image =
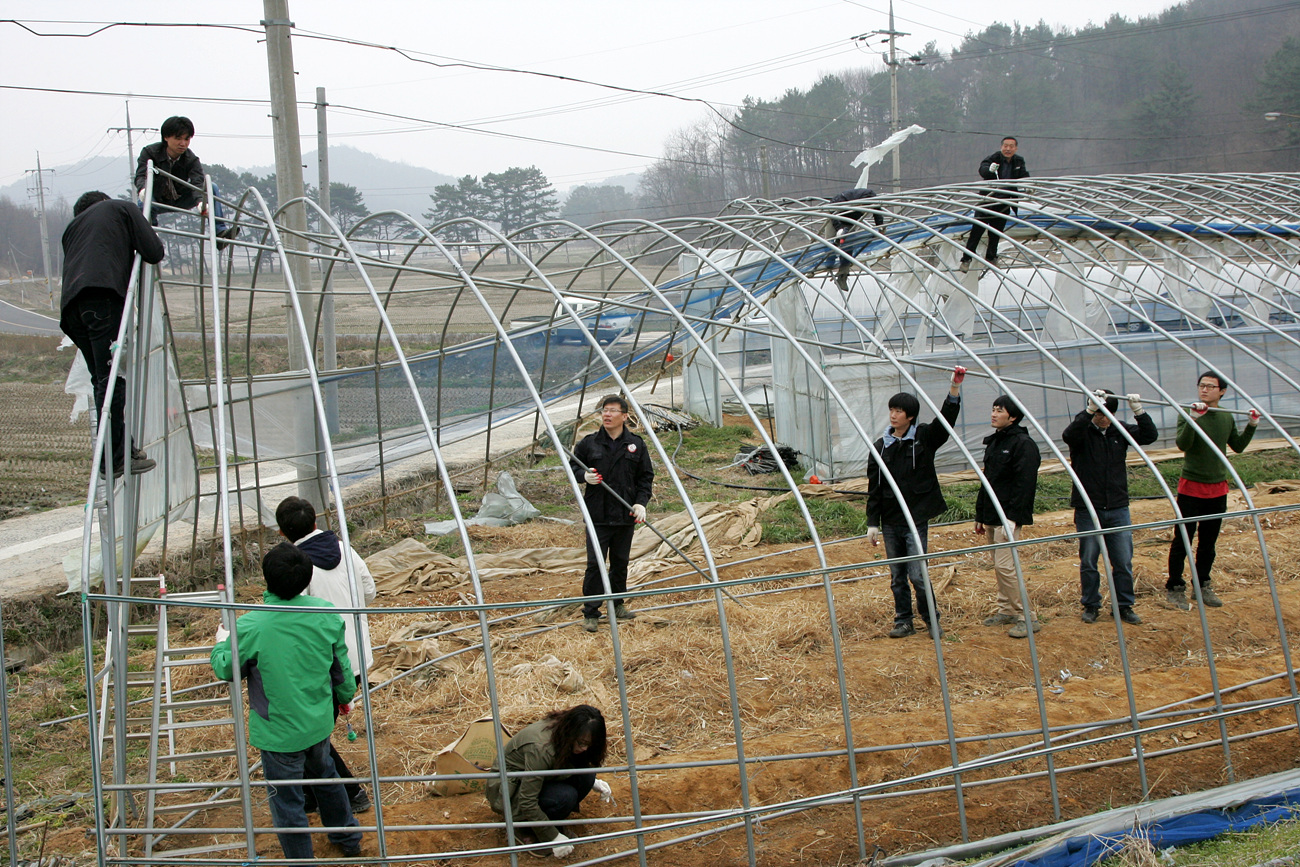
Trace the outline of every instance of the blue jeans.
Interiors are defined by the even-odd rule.
[[[264,774],[268,782],[287,781],[268,786],[269,802],[273,822],[276,828],[305,828],[310,826],[304,807],[304,787],[294,782],[307,778],[336,778],[337,773],[330,755],[329,737],[301,751],[287,752],[261,751]],[[356,827],[358,823],[352,812],[342,783],[333,785],[319,784],[313,788],[324,826]],[[314,857],[311,834],[277,834],[284,856],[291,859],[310,859]],[[360,845],[362,834],[358,831],[345,832],[335,831],[327,834],[331,841],[342,846]]]
[[[931,621],[921,560],[906,563],[890,563],[891,585],[895,606],[895,623],[911,623],[913,619],[913,589],[916,597],[916,612],[926,624],[938,623],[937,609]],[[882,525],[881,530],[887,558],[926,554],[928,543],[928,522],[917,521],[917,530],[920,544],[905,523]]]
[[[202,192],[185,187],[181,188],[179,198],[165,202],[156,198],[157,186],[155,186],[155,205],[151,219],[151,224],[157,226],[159,217],[163,210],[159,205],[180,210],[191,210],[203,202],[204,198]],[[218,188],[214,183],[213,190],[215,224],[213,229],[219,235],[226,231],[228,225],[224,220],[224,207],[218,198],[220,193]],[[143,210],[143,202],[139,205]]]
[[[1100,575],[1097,566],[1101,548],[1101,539],[1104,539],[1111,565],[1116,597],[1120,608],[1131,608],[1135,601],[1131,568],[1133,545],[1131,530],[1123,530],[1098,536],[1081,537],[1079,541],[1081,600],[1083,608],[1101,608]],[[1097,511],[1101,529],[1127,527],[1131,524],[1130,509],[1126,507]],[[1077,530],[1084,531],[1096,529],[1086,509],[1075,509],[1074,521]]]

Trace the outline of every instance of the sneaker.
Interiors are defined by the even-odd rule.
[[[344,857],[351,858],[356,858],[361,856],[361,845],[358,843],[352,843],[350,844],[338,844],[338,847]]]
[[[1206,585],[1200,586],[1201,599],[1206,607],[1222,607],[1224,603],[1210,586]]]
[[[996,255],[989,257],[986,261],[986,268],[993,268],[997,266],[998,261],[999,257]]]
[[[1084,623],[1094,623],[1097,621],[1099,614],[1099,609],[1092,607],[1085,607],[1082,612],[1081,619]]]
[[[599,621],[597,617],[584,617],[582,623],[582,627],[586,632],[593,633],[597,632],[599,627]]]
[[[1166,601],[1168,605],[1174,608],[1182,610],[1190,610],[1191,607],[1189,603],[1184,589],[1167,590],[1166,597]]]
[[[962,274],[967,273],[970,268],[972,260],[969,256],[964,256],[960,262],[959,269]]]
[[[943,638],[945,634],[943,629],[937,622],[928,626],[929,635],[933,639],[939,639]]]
[[[218,251],[224,250],[229,244],[229,242],[238,236],[240,232],[240,226],[233,224],[228,224],[223,228],[219,229],[216,233],[217,238],[216,247]]]
[[[615,615],[618,620],[630,620],[635,618],[637,614],[623,603],[617,603],[615,607]]]
[[[1028,629],[1024,620],[1018,620],[1015,624],[1008,632],[1009,637],[1020,639],[1028,637]],[[1041,628],[1041,621],[1034,620],[1032,626],[1033,632],[1037,633]]]
[[[986,618],[982,622],[985,627],[993,627],[1016,623],[1018,618],[1010,614],[1000,612]]]
[[[896,623],[887,635],[891,638],[901,638],[913,635],[916,631],[912,621],[902,621]]]
[[[1141,617],[1132,610],[1132,608],[1125,607],[1120,609],[1120,618],[1122,622],[1134,625],[1140,624],[1143,622]]]
[[[363,788],[358,790],[356,794],[350,797],[350,804],[353,814],[366,812],[372,809],[373,805],[371,799]]]

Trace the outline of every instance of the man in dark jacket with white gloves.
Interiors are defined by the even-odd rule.
[[[991,416],[994,433],[985,438],[984,473],[989,487],[982,486],[976,498],[974,532],[986,537],[991,545],[1013,541],[1020,527],[1032,524],[1038,471],[1041,460],[1039,448],[1022,425],[1023,411],[1010,396],[1004,394],[994,399]],[[997,585],[998,611],[983,621],[984,626],[1013,625],[1007,634],[1014,638],[1026,638],[1030,624],[1036,633],[1041,626],[1031,611],[1024,608],[1011,548],[998,548],[992,552]],[[993,495],[1001,506],[1009,526],[1009,533],[994,504]]]
[[[986,228],[989,228],[985,259],[990,266],[996,265],[998,256],[999,234],[1005,230],[1006,218],[1015,208],[1010,201],[1018,196],[1019,192],[1015,187],[1001,186],[995,189],[982,191],[982,195],[992,200],[981,208],[976,209],[975,216],[981,219],[972,222],[965,253],[961,259],[961,271],[967,271]],[[1015,180],[1029,177],[1024,158],[1017,154],[1018,142],[1015,137],[1007,136],[1002,141],[1000,150],[981,161],[979,168],[980,177],[986,180]]]
[[[626,592],[630,552],[635,525],[645,521],[647,505],[651,496],[654,472],[648,449],[641,438],[626,428],[629,405],[621,395],[611,394],[601,399],[601,428],[584,438],[575,447],[570,465],[575,476],[582,478],[587,485],[583,499],[592,521],[599,546],[594,548],[591,538],[587,538],[587,563],[583,584],[583,594],[589,597],[584,605],[583,629],[596,633],[604,588],[598,563],[607,557],[609,585],[614,595],[612,615],[625,621],[636,616],[616,595]]]
[[[1120,423],[1128,434],[1127,439],[1112,418],[1120,406],[1118,399],[1111,391],[1097,390],[1089,399],[1085,410],[1077,414],[1061,435],[1069,448],[1071,464],[1083,487],[1081,492],[1078,484],[1072,485],[1071,498],[1076,529],[1082,531],[1097,529],[1086,507],[1089,501],[1095,510],[1102,529],[1123,528],[1104,535],[1121,619],[1124,623],[1141,624],[1141,619],[1133,610],[1135,599],[1131,566],[1133,551],[1126,456],[1131,440],[1139,445],[1149,445],[1158,439],[1158,428],[1142,406],[1139,394],[1128,394],[1127,400],[1136,422],[1132,424]],[[1090,624],[1097,620],[1101,604],[1100,577],[1097,566],[1101,545],[1098,535],[1079,538],[1082,620]],[[1103,403],[1109,414],[1100,410]]]
[[[893,558],[923,554],[928,551],[928,521],[946,509],[935,467],[935,453],[949,438],[949,429],[937,421],[918,425],[919,402],[915,395],[904,392],[892,396],[889,402],[889,429],[877,442],[868,463],[867,538],[874,546],[883,535],[886,557]],[[921,560],[905,563],[890,563],[891,585],[895,606],[895,619],[889,637],[902,638],[915,633],[912,595],[915,590],[916,609],[932,634],[942,635],[938,611],[931,612]],[[951,375],[949,393],[939,410],[949,427],[954,424],[960,411],[960,386],[967,370],[958,365]],[[906,522],[909,513],[916,528],[915,536]],[[902,497],[901,503],[890,482],[891,477]]]
[[[132,203],[112,199],[101,191],[83,193],[73,207],[73,219],[62,234],[63,260],[60,328],[80,350],[90,374],[99,424],[104,423],[104,406],[114,352],[125,310],[125,299],[136,253],[146,263],[155,264],[163,260],[166,250],[155,232]],[[114,475],[122,474],[125,464],[125,378],[118,376],[108,417]],[[132,447],[130,469],[133,475],[153,469],[156,462]]]

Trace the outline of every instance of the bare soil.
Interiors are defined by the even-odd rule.
[[[1023,550],[1033,603],[1045,626],[1037,636],[1037,664],[1047,689],[1040,709],[1028,643],[979,624],[992,608],[992,568],[981,552],[948,556],[932,567],[945,628],[943,660],[955,736],[974,739],[956,748],[963,762],[1038,743],[1041,714],[1055,727],[1127,718],[1130,712],[1116,627],[1108,614],[1092,626],[1080,622],[1075,545],[1061,540]],[[858,756],[858,781],[893,797],[863,801],[866,849],[895,854],[956,842],[963,836],[954,793],[927,789],[945,781],[889,783],[948,766],[951,760],[934,644],[923,635],[891,641],[892,607],[886,572],[871,564],[882,552],[859,541],[828,546],[827,561],[847,567],[835,577],[864,577],[832,589],[844,663],[844,686],[856,747],[894,747]],[[779,584],[814,586],[724,604],[752,805],[769,805],[849,788],[848,764],[842,756],[778,760],[780,755],[844,749],[845,732],[825,588],[815,579],[791,578]],[[638,607],[704,600],[699,604],[659,609],[619,628],[642,814],[740,807],[742,786],[735,765],[664,770],[658,764],[736,759],[719,610],[711,593],[676,592],[638,602]],[[1207,611],[1215,674],[1224,689],[1286,671],[1276,624],[1293,630],[1300,597],[1300,516],[1285,510],[1264,519],[1264,530],[1281,604],[1274,610],[1252,521],[1229,520],[1220,539],[1215,585],[1226,607]],[[493,627],[493,663],[506,726],[513,731],[550,709],[585,702],[603,707],[611,727],[610,766],[628,763],[627,746],[610,633],[584,634],[564,615],[565,628],[540,632],[534,619]],[[428,775],[436,752],[488,709],[483,655],[475,650],[450,659],[426,676],[404,680],[373,693],[373,737],[381,775]],[[1161,606],[1169,532],[1138,531],[1134,570],[1143,625],[1123,627],[1136,711],[1174,705],[1212,691],[1199,615]],[[1216,724],[1192,723],[1145,736],[1147,798],[1159,798],[1295,767],[1298,758],[1295,710],[1282,709],[1231,717],[1231,772]],[[504,832],[491,830],[404,830],[413,826],[497,821],[480,794],[432,799],[417,781],[380,787],[389,854],[406,855],[505,845]],[[1044,759],[1030,757],[964,776],[965,819],[971,839],[1047,824],[1056,818]],[[1060,816],[1068,819],[1144,798],[1130,737],[1060,752],[1055,758]],[[758,823],[755,838],[758,864],[854,864],[858,851],[852,805],[829,805]],[[466,624],[464,640],[441,638],[442,653],[477,641],[476,616],[383,613],[383,606],[448,605],[469,599],[462,588],[379,600],[370,624],[376,644],[409,622],[436,617]],[[649,853],[655,865],[741,864],[746,862],[744,830],[730,830]],[[575,593],[578,576],[523,575],[485,585],[487,601],[545,600]],[[815,568],[811,552],[762,546],[735,552],[735,559],[770,556],[723,574],[771,575]],[[500,530],[474,529],[481,544],[572,545],[580,538],[573,527],[531,525]],[[618,807],[587,799],[572,835],[630,829],[631,823],[581,824],[583,818],[628,815],[633,799],[627,772],[609,772]],[[568,664],[584,684],[569,694],[545,678],[512,670],[550,655]],[[973,543],[968,525],[932,528],[931,549],[955,551]],[[1224,694],[1227,703],[1288,695],[1284,677]],[[47,850],[70,854],[87,850],[84,825],[52,834]],[[1038,516],[1028,535],[1040,538],[1071,530],[1068,512]],[[351,744],[339,735],[335,742],[357,775],[369,766],[364,738]],[[628,849],[627,841],[584,842],[576,854],[586,858]],[[239,825],[238,811],[214,810],[197,820],[206,828]],[[1134,503],[1138,522],[1169,516],[1166,503]],[[1260,506],[1296,503],[1295,492],[1257,496]],[[213,764],[190,778],[233,776],[233,765]],[[273,835],[262,835],[258,847],[263,856],[279,855]],[[191,639],[210,628],[200,617],[187,633]],[[379,854],[373,832],[364,843],[365,855]],[[1092,734],[1124,733],[1125,721]],[[338,854],[320,837],[317,854]],[[255,819],[269,825],[267,810],[258,804]],[[481,856],[474,863],[506,863],[504,858]],[[1276,726],[1280,733],[1249,736]]]

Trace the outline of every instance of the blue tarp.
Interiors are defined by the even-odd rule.
[[[1295,817],[1295,811],[1300,804],[1300,787],[1253,800],[1231,810],[1213,809],[1170,818],[1116,834],[1070,838],[1047,853],[1013,862],[1018,867],[1088,867],[1107,856],[1116,854],[1122,848],[1124,837],[1144,836],[1158,849],[1183,846],[1210,839],[1228,831],[1241,831],[1261,823],[1275,822]]]

